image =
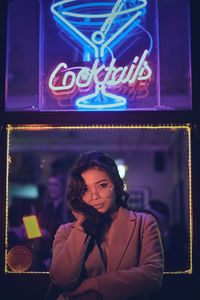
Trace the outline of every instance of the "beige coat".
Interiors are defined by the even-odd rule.
[[[87,278],[78,286],[84,258],[90,238],[89,236],[78,228],[75,223],[69,223],[65,225],[61,225],[56,234],[53,246],[53,257],[50,272],[51,279],[53,283],[63,288],[65,291],[59,300],[64,299],[68,292],[73,289],[72,295],[80,295],[90,290],[94,290],[99,291],[102,295],[104,300],[117,300],[134,299],[140,295],[140,299],[146,299],[146,295],[160,288],[162,282],[163,272],[163,253],[160,236],[157,224],[155,220],[151,215],[140,213],[135,213],[121,207],[117,219],[113,222],[112,231],[108,242],[107,265],[105,268],[99,249],[96,244],[85,261],[85,266],[87,273]]]

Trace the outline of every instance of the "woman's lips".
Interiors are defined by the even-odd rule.
[[[93,205],[94,208],[97,209],[101,208],[105,205],[102,203],[97,204]]]

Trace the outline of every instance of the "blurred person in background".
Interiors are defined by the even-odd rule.
[[[170,212],[168,206],[163,202],[159,200],[155,199],[151,199],[148,204],[147,209],[144,211],[151,213],[156,219],[158,223],[161,234],[162,241],[164,250],[165,264],[165,271],[179,271],[187,269],[189,264],[188,259],[188,235],[184,224],[177,223],[170,225]]]
[[[71,212],[67,206],[66,199],[66,189],[67,187],[66,176],[63,174],[52,173],[48,179],[46,194],[45,194],[42,207],[39,213],[39,224],[42,231],[42,239],[40,247],[40,254],[43,258],[43,263],[46,267],[47,271],[49,269],[52,253],[51,249],[52,247],[54,236],[57,230],[61,224],[69,222],[75,219],[74,218]]]

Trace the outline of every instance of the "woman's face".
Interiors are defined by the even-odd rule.
[[[85,184],[84,189],[84,193],[82,197],[82,200],[93,207],[99,212],[104,213],[115,210],[116,206],[116,197],[115,192],[114,185],[112,181],[107,173],[103,168],[98,167],[94,167],[88,169],[81,174]]]
[[[61,197],[62,197],[63,193],[63,187],[61,182],[58,178],[51,176],[48,180],[48,192],[49,196],[51,199],[55,199],[55,200]]]

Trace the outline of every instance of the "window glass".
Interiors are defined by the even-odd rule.
[[[98,0],[94,1],[90,0],[63,1],[53,0],[46,1],[42,0],[17,0],[9,2],[8,38],[8,83],[6,103],[6,110],[13,111],[57,111],[94,110],[191,110],[191,90],[189,22],[189,9],[187,0],[152,0],[106,1]]]
[[[71,128],[25,126],[23,127],[9,127],[8,132],[9,143],[8,166],[7,223],[6,237],[7,236],[6,254],[7,263],[6,272],[48,272],[50,263],[52,251],[52,243],[54,235],[60,224],[66,223],[73,220],[73,215],[66,205],[67,175],[74,161],[81,153],[95,149],[109,154],[116,160],[121,176],[125,182],[127,191],[130,195],[128,203],[130,209],[150,212],[156,217],[160,227],[165,253],[165,272],[191,272],[191,240],[192,236],[191,227],[191,183],[190,130],[189,126],[137,127],[115,127],[99,128],[95,127]]]

